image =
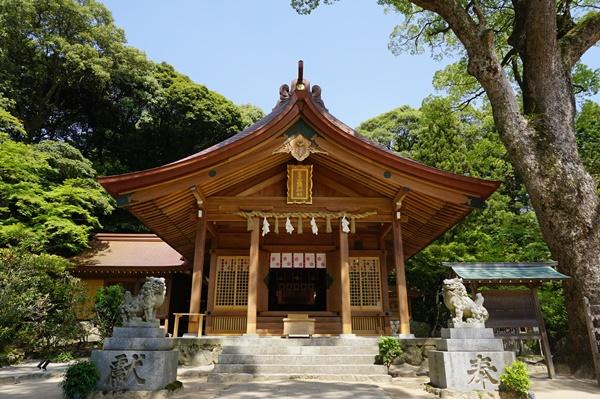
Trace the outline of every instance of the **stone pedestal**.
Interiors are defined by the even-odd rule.
[[[442,338],[436,349],[428,352],[430,382],[434,387],[458,391],[468,391],[477,390],[494,391],[498,389],[500,375],[506,366],[511,364],[515,359],[514,352],[504,351],[502,340],[494,337],[493,328],[476,328],[462,327],[442,329]]]
[[[100,378],[97,384],[97,389],[103,391],[127,390],[134,391],[151,391],[163,389],[167,385],[176,380],[179,350],[173,349],[174,341],[165,337],[164,329],[149,323],[144,327],[140,322],[137,326],[117,327],[113,328],[113,336],[105,339],[103,349],[92,351],[91,360],[99,370]]]

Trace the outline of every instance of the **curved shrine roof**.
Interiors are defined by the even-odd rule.
[[[286,84],[280,90],[280,100],[271,113],[253,125],[224,141],[183,159],[153,169],[113,176],[101,177],[99,181],[109,193],[116,197],[119,204],[126,207],[145,224],[188,259],[193,255],[196,206],[206,200],[207,214],[224,207],[224,193],[252,178],[258,179],[254,184],[261,184],[261,176],[268,181],[269,173],[294,159],[289,155],[274,151],[282,145],[291,133],[304,129],[300,134],[311,137],[325,153],[310,154],[307,161],[332,172],[335,180],[347,179],[351,184],[362,184],[371,191],[366,197],[374,197],[381,202],[389,201],[389,206],[381,208],[373,221],[391,221],[395,202],[404,200],[401,211],[408,218],[403,224],[406,258],[410,257],[463,218],[475,207],[479,207],[499,187],[499,182],[458,175],[427,166],[401,156],[365,138],[330,114],[323,104],[320,88],[306,82],[300,87],[293,81],[291,91]],[[281,201],[280,197],[264,197],[277,206]],[[219,208],[214,208],[214,202],[220,202]]]

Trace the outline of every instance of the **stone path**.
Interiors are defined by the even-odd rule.
[[[264,399],[283,398],[306,399],[312,398],[335,399],[434,399],[432,395],[426,393],[420,388],[421,384],[427,381],[427,377],[401,377],[390,384],[380,385],[303,381],[282,381],[247,383],[227,385],[217,384],[207,384],[204,378],[181,378],[185,389],[171,397],[175,399]],[[598,399],[600,395],[600,388],[591,380],[583,380],[560,376],[554,380],[549,380],[540,374],[533,377],[533,387],[538,399]],[[62,399],[62,393],[59,385],[61,378],[56,378],[39,379],[24,381],[18,384],[8,384],[0,385],[0,399]]]

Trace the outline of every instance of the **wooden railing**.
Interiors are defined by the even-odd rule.
[[[174,313],[175,318],[174,323],[173,337],[176,338],[178,337],[179,321],[180,317],[198,317],[198,322],[197,320],[198,326],[197,335],[198,337],[202,336],[203,316],[204,318],[205,314],[195,313]]]
[[[212,315],[211,320],[212,328],[211,333],[218,334],[228,334],[235,335],[242,334],[246,332],[247,323],[247,319],[245,315]]]
[[[374,315],[372,316],[352,316],[352,331],[355,333],[369,335],[383,335],[385,330],[384,326],[385,316]]]

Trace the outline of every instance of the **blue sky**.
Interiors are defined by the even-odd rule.
[[[406,54],[395,56],[387,49],[389,35],[401,19],[397,14],[388,14],[374,1],[342,0],[333,5],[320,7],[309,16],[299,16],[285,0],[101,0],[112,12],[117,24],[125,30],[129,43],[145,52],[154,61],[165,61],[173,65],[176,69],[239,104],[252,103],[269,112],[278,98],[278,89],[281,84],[290,82],[297,74],[297,60],[304,59],[305,78],[322,87],[324,100],[331,113],[347,124],[354,127],[364,120],[404,104],[418,107],[423,99],[434,92],[431,82],[433,74],[446,64],[432,60],[428,54],[417,56]],[[584,59],[594,68],[598,68],[600,51],[595,50]]]

